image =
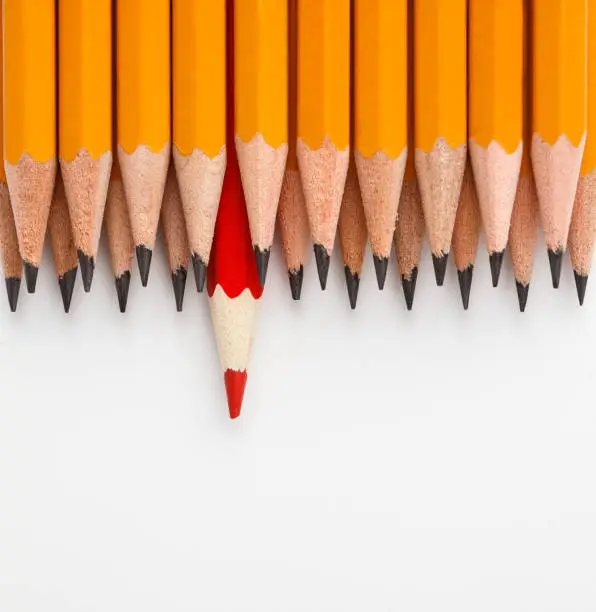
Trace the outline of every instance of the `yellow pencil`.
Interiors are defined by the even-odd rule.
[[[297,154],[321,287],[325,290],[328,273],[330,257],[334,244],[342,196],[347,174],[350,148],[349,144],[350,34],[350,0],[299,0],[298,9],[298,121]]]
[[[139,270],[143,286],[147,285],[152,253],[154,246],[170,156],[170,0],[117,0],[117,69],[118,153],[121,172],[128,205]]]
[[[285,0],[234,0],[235,31],[235,141],[249,221],[252,242],[255,252],[261,287],[265,284],[270,251],[272,245],[277,211],[288,150],[288,41],[288,8]]]
[[[558,288],[560,278],[562,257],[566,249],[573,206],[585,143],[587,90],[586,75],[587,43],[587,0],[535,0],[533,16],[533,118],[532,161],[542,223],[550,264],[553,287]]]
[[[197,290],[202,291],[204,287],[226,164],[226,46],[226,0],[173,0],[173,142],[173,154],[192,259]]]
[[[570,228],[569,241],[570,256],[575,278],[577,292],[580,305],[583,305],[592,259],[596,234],[596,134],[589,129],[596,130],[596,0],[588,0],[588,19],[587,102],[587,135],[577,191]]]
[[[414,35],[415,139],[415,162],[418,181],[433,260],[437,285],[443,284],[467,155],[467,93],[466,56],[467,0],[417,0],[414,4]]]
[[[59,0],[59,154],[62,177],[69,208],[74,243],[78,253],[84,290],[90,291],[96,261],[112,162],[112,0]]]
[[[355,0],[355,119],[355,160],[379,289],[383,290],[396,223],[407,153],[407,0]]]
[[[17,230],[20,253],[25,265],[25,274],[28,292],[34,293],[43,246],[56,174],[56,79],[55,56],[55,0],[3,0],[4,84],[4,159],[6,176]]]
[[[523,0],[469,0],[469,80],[469,150],[490,261],[493,287],[497,287],[508,237],[509,229],[521,164],[523,144]]]

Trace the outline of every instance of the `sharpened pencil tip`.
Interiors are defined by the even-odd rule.
[[[489,254],[489,260],[491,273],[492,283],[493,288],[498,286],[504,255],[504,251],[500,252],[494,252]]]
[[[194,252],[192,256],[192,261],[194,273],[196,287],[198,292],[203,292],[205,284],[207,271],[207,267],[205,263],[199,255]]]
[[[235,419],[240,416],[245,388],[247,380],[247,373],[245,370],[239,371],[227,369],[224,374],[224,379],[228,403],[230,418]]]
[[[37,279],[38,273],[38,267],[31,264],[27,262],[24,262],[24,273],[26,281],[27,290],[29,294],[35,293]]]
[[[381,257],[373,256],[374,265],[376,274],[377,282],[379,290],[383,290],[385,283],[387,274],[388,264],[388,257]]]
[[[16,277],[6,277],[5,280],[8,301],[11,312],[16,312],[21,283],[21,279]]]
[[[587,285],[588,280],[588,276],[579,274],[574,271],[575,283],[580,306],[583,306]]]
[[[325,291],[328,276],[330,261],[330,255],[325,248],[320,244],[315,244],[314,247],[315,258],[321,289]]]
[[[439,256],[432,255],[433,264],[435,273],[435,277],[437,286],[443,286],[446,270],[448,257],[448,253],[444,253]]]
[[[115,283],[119,306],[120,312],[125,313],[126,312],[129,289],[131,277],[131,272],[127,270],[117,277],[115,277]]]
[[[553,288],[557,289],[559,287],[562,265],[563,251],[559,250],[555,251],[548,249],[548,255],[551,272],[552,282]]]
[[[83,284],[84,291],[87,293],[90,291],[95,268],[95,262],[93,257],[90,257],[84,254],[82,250],[78,249],[77,252],[81,273]]]
[[[68,271],[58,278],[58,281],[63,302],[64,312],[68,314],[69,312],[73,293],[77,274],[77,266]]]
[[[141,283],[143,287],[147,287],[152,257],[152,250],[142,245],[136,247],[136,255],[141,279]]]
[[[260,248],[255,246],[254,249],[256,260],[257,269],[258,271],[259,283],[261,287],[265,286],[266,279],[270,255],[270,249],[261,250]]]
[[[176,307],[177,312],[182,312],[187,275],[187,268],[181,267],[175,270],[171,275]]]
[[[409,280],[405,275],[401,275],[402,288],[406,304],[407,310],[410,311],[412,310],[415,292],[418,273],[418,267],[414,267],[411,272]]]
[[[348,295],[351,308],[353,311],[356,307],[359,288],[359,283],[360,279],[358,274],[353,274],[350,270],[348,266],[345,266],[345,276]]]
[[[528,296],[530,286],[529,283],[524,285],[520,282],[516,280],[516,286],[520,312],[525,312]]]
[[[470,265],[462,270],[458,270],[458,278],[460,289],[461,297],[464,310],[468,310],[470,293],[471,291],[471,286],[473,278],[473,274],[474,266]]]
[[[289,270],[288,273],[290,287],[291,291],[292,299],[296,301],[300,300],[301,296],[301,291],[303,282],[303,278],[304,270],[302,264],[298,270]]]

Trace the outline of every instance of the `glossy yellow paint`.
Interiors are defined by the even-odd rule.
[[[4,156],[9,163],[16,164],[23,153],[27,153],[40,162],[47,161],[56,155],[55,34],[55,0],[3,0],[4,81]]]
[[[587,0],[535,0],[533,19],[534,24],[533,73],[533,131],[552,146],[561,135],[565,134],[574,146],[578,146],[586,130],[587,74]]]
[[[118,144],[130,155],[143,143],[154,153],[161,151],[170,139],[170,0],[117,0],[118,18],[117,44],[118,122]]]
[[[326,135],[338,149],[344,149],[349,146],[350,104],[350,0],[300,0],[298,4],[298,136],[312,149],[317,149]]]
[[[383,151],[391,158],[398,157],[407,145],[407,0],[355,0],[355,90],[355,147],[363,155],[368,158],[378,151]]]
[[[467,4],[466,0],[415,0],[414,5],[414,63],[415,75],[414,79],[415,95],[415,147],[429,153],[439,136],[446,139],[450,147],[454,149],[465,143],[467,139],[467,95],[466,54]]]
[[[588,130],[581,169],[581,175],[583,176],[591,172],[596,166],[596,0],[588,0],[588,9],[587,76],[587,130]]]
[[[216,156],[225,144],[226,126],[226,0],[173,0],[173,132],[174,143],[180,153],[187,156],[196,148],[211,157]]]

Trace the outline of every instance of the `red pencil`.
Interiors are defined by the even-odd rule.
[[[233,0],[227,0],[227,159],[227,163],[208,270],[207,289],[210,302],[212,320],[224,377],[230,415],[233,420],[240,415],[247,375],[249,356],[256,320],[258,301],[262,294],[250,233],[246,205],[244,198],[234,139],[234,97]]]

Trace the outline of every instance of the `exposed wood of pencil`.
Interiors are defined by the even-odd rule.
[[[3,5],[4,47],[4,154],[6,178],[11,197],[21,256],[26,264],[35,268],[39,267],[53,191],[56,171],[55,29],[55,0],[5,0]],[[33,292],[35,283],[29,285],[29,290]]]
[[[240,415],[246,382],[250,351],[257,317],[258,301],[262,294],[254,253],[252,248],[249,225],[234,142],[234,33],[233,0],[226,0],[227,16],[226,21],[227,43],[226,49],[228,98],[227,103],[227,140],[228,160],[214,237],[212,258],[208,270],[207,287],[213,326],[225,382],[230,418],[236,418]]]
[[[170,0],[117,0],[117,40],[118,152],[120,167],[128,205],[135,247],[153,251],[170,156]]]
[[[296,152],[297,124],[297,16],[297,0],[288,0],[288,154],[285,173],[281,191],[278,212],[278,219],[281,236],[282,249],[290,280],[290,285],[294,299],[300,298],[304,265],[307,259],[307,250],[310,234],[300,175],[298,170]]]
[[[173,5],[173,153],[198,291],[202,290],[209,261],[217,213],[226,165],[226,140],[225,25],[226,14],[224,2],[208,0],[174,0]]]
[[[586,127],[586,93],[587,5],[586,0],[552,0],[548,2],[535,2],[533,12],[533,120],[532,161],[543,229],[547,247],[552,254],[560,257],[566,248],[573,205],[585,143]]]
[[[578,187],[572,217],[569,238],[569,244],[571,261],[578,285],[578,292],[582,303],[588,275],[590,271],[596,233],[596,136],[592,130],[596,130],[596,0],[588,0],[588,58],[587,67],[588,71],[587,108],[587,134]]]
[[[450,249],[452,235],[466,160],[467,144],[466,27],[466,0],[417,0],[414,4],[415,51],[414,55],[415,77],[415,159],[417,176],[432,255],[438,260],[444,260]],[[438,274],[437,281],[442,281]]]
[[[70,215],[74,242],[80,256],[85,290],[89,289],[99,243],[112,162],[112,0],[59,0],[59,158]]]
[[[480,229],[480,214],[478,198],[471,167],[468,161],[464,175],[452,240],[452,247],[454,254],[454,260],[457,270],[461,272],[468,268],[474,268]]]
[[[524,309],[529,284],[531,280],[535,248],[539,226],[539,214],[537,197],[531,163],[532,119],[532,32],[533,25],[531,18],[533,0],[524,0],[524,102],[523,129],[524,143],[520,174],[511,221],[509,236],[509,247],[515,280],[522,299],[520,305]]]
[[[390,254],[396,224],[407,153],[407,0],[355,0],[356,21],[355,38],[355,159],[371,246],[377,269],[379,288],[383,288],[386,272],[386,263]]]
[[[286,0],[236,0],[234,5],[235,15],[235,58],[236,148],[246,201],[252,241],[256,253],[261,282],[265,281],[269,253],[273,240],[275,221],[288,151],[288,31],[287,24],[288,8]]]
[[[298,5],[299,42],[298,51],[298,125],[297,154],[312,237],[314,241],[321,286],[325,287],[330,254],[333,248],[342,196],[349,162],[349,97],[350,63],[350,0],[301,0]]]
[[[3,271],[11,310],[16,310],[22,272],[22,262],[19,251],[15,225],[6,178],[3,161],[4,155],[1,155],[2,159],[0,166],[0,246]],[[2,85],[3,81],[2,70],[2,43],[0,39],[0,119],[3,114],[3,106]],[[0,120],[0,153],[3,149],[4,136],[2,120]],[[2,35],[2,13],[0,9],[0,38]]]
[[[523,60],[523,0],[469,0],[469,149],[486,239],[487,250],[491,256],[491,269],[493,273],[493,285],[498,282],[503,254],[507,244],[510,222],[519,174],[523,147],[522,138],[523,93],[522,88]]]

